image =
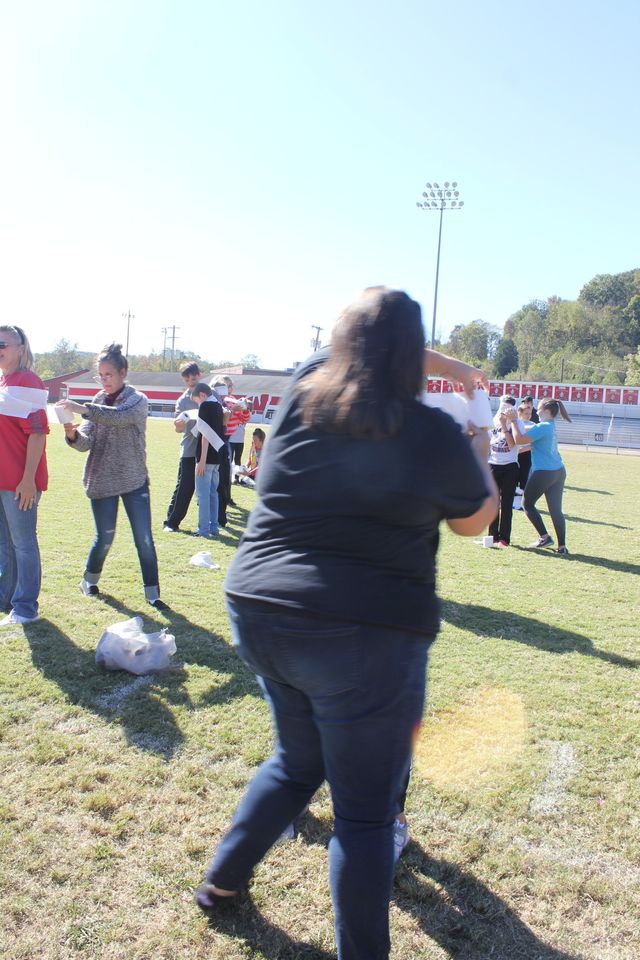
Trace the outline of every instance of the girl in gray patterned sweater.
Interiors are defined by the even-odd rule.
[[[157,556],[152,536],[149,485],[146,463],[145,435],[148,410],[148,399],[126,383],[128,364],[119,344],[110,344],[98,358],[97,369],[102,388],[91,403],[80,404],[70,400],[61,401],[60,406],[83,417],[82,425],[64,424],[66,443],[74,450],[89,453],[84,472],[83,483],[91,504],[97,535],[90,550],[80,588],[84,595],[91,597],[99,595],[98,584],[107,555],[114,539],[119,500],[121,499],[129,520],[141,568],[146,600],[157,609],[168,610],[168,606],[160,599]]]

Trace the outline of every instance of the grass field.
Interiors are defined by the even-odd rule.
[[[44,571],[41,622],[0,633],[0,827],[1,955],[12,960],[90,958],[322,960],[333,955],[332,919],[326,876],[326,847],[332,826],[327,790],[318,793],[295,841],[276,846],[256,872],[249,896],[219,928],[211,928],[193,906],[192,893],[214,844],[255,768],[271,751],[269,717],[255,682],[231,650],[222,597],[223,577],[256,494],[238,488],[230,525],[211,549],[223,570],[199,570],[187,564],[200,545],[190,537],[159,532],[176,473],[177,442],[168,421],[149,421],[149,458],[163,597],[174,609],[166,617],[145,607],[137,562],[124,515],[100,586],[106,593],[99,602],[82,597],[77,588],[92,533],[89,506],[80,485],[83,457],[65,448],[55,427],[49,442],[51,489],[41,502],[40,529]],[[636,960],[640,954],[639,616],[640,458],[568,452],[568,559],[523,551],[534,532],[522,514],[515,515],[514,548],[491,551],[444,533],[439,578],[445,622],[430,663],[429,706],[417,752],[408,806],[412,841],[397,870],[392,916],[393,958],[478,960]],[[174,668],[154,678],[102,673],[95,667],[95,646],[106,625],[142,612],[147,631],[169,623],[178,645]]]

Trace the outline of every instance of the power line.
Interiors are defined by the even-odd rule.
[[[563,358],[563,365],[566,364],[577,366],[582,368],[596,371],[600,373],[614,373],[618,375],[625,375],[627,371],[613,368],[607,368],[601,367],[595,364],[587,364],[576,361]]]

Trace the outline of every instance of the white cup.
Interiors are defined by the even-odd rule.
[[[494,544],[494,540],[492,536],[484,536],[482,540],[482,544],[484,548],[492,548]]]
[[[74,413],[66,410],[63,406],[59,406],[56,404],[53,408],[56,417],[58,422],[62,424],[73,423],[74,419]]]

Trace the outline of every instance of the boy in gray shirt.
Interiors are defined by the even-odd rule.
[[[163,529],[167,533],[178,532],[180,525],[187,513],[195,490],[195,463],[197,439],[191,432],[192,421],[183,420],[181,416],[185,411],[195,410],[193,421],[197,418],[198,404],[191,398],[191,391],[201,378],[201,372],[196,362],[185,362],[179,367],[186,389],[176,402],[174,425],[176,432],[182,434],[180,459],[176,486],[171,499]]]

